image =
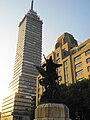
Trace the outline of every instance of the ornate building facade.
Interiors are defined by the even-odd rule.
[[[76,41],[72,35],[68,33],[65,33],[59,37],[55,45],[55,50],[49,54],[46,58],[48,59],[51,55],[53,59],[53,60],[55,63],[62,64],[62,66],[61,67],[57,69],[58,76],[62,76],[60,83],[68,85],[84,79],[90,79],[90,39],[86,40],[86,41],[79,45],[78,44],[77,39]],[[36,93],[36,105],[38,105],[40,100],[40,98],[44,90],[44,89],[39,83],[39,79],[41,79],[41,75],[39,75],[38,77],[37,75],[36,91],[37,95]]]

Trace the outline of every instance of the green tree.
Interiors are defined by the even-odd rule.
[[[90,116],[89,114],[90,112],[90,80],[82,80],[84,81],[80,81],[75,83],[68,86],[64,85],[60,85],[58,90],[56,94],[56,98],[58,98],[56,102],[60,103],[64,103],[65,104],[69,107],[70,113],[71,118],[74,120],[75,120],[77,113],[80,118],[80,120],[89,120]]]

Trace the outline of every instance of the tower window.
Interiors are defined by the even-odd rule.
[[[56,60],[56,63],[60,63],[60,58]]]
[[[82,62],[79,62],[79,63],[75,65],[75,67],[76,69],[82,66]]]
[[[77,72],[76,71],[76,76],[79,76],[83,74],[83,69],[81,70]]]
[[[57,57],[59,57],[59,53],[57,53]]]
[[[74,60],[75,62],[79,60],[80,58],[81,60],[81,55],[80,55],[74,58]]]
[[[68,61],[67,60],[63,62],[64,66],[67,66]]]
[[[86,61],[88,64],[90,62],[90,58],[87,58]]]
[[[89,55],[90,53],[90,49],[86,51],[85,54],[85,55]]]
[[[90,72],[90,66],[87,67],[88,72]]]

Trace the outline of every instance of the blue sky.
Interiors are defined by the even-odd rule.
[[[58,37],[65,32],[71,33],[74,37],[74,38],[78,40],[79,44],[88,39],[89,37],[90,39],[90,0],[34,0],[34,10],[36,11],[43,21],[43,52],[46,56],[47,55],[52,51],[54,50],[54,46],[56,42]],[[1,107],[1,102],[4,97],[6,96],[8,88],[9,83],[12,79],[15,59],[16,48],[18,36],[18,27],[19,23],[30,8],[30,6],[31,0],[0,0],[0,105]]]

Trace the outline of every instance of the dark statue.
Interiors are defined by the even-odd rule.
[[[45,64],[44,64],[41,66],[36,66],[37,69],[42,76],[42,79],[39,80],[40,85],[44,86],[45,90],[42,95],[40,101],[40,103],[46,103],[55,102],[55,94],[57,91],[59,84],[59,78],[61,78],[61,76],[58,76],[56,70],[58,67],[62,66],[62,64],[57,64],[53,62],[52,57],[51,55],[49,59],[46,59],[45,56],[44,57],[45,61],[46,61]]]

